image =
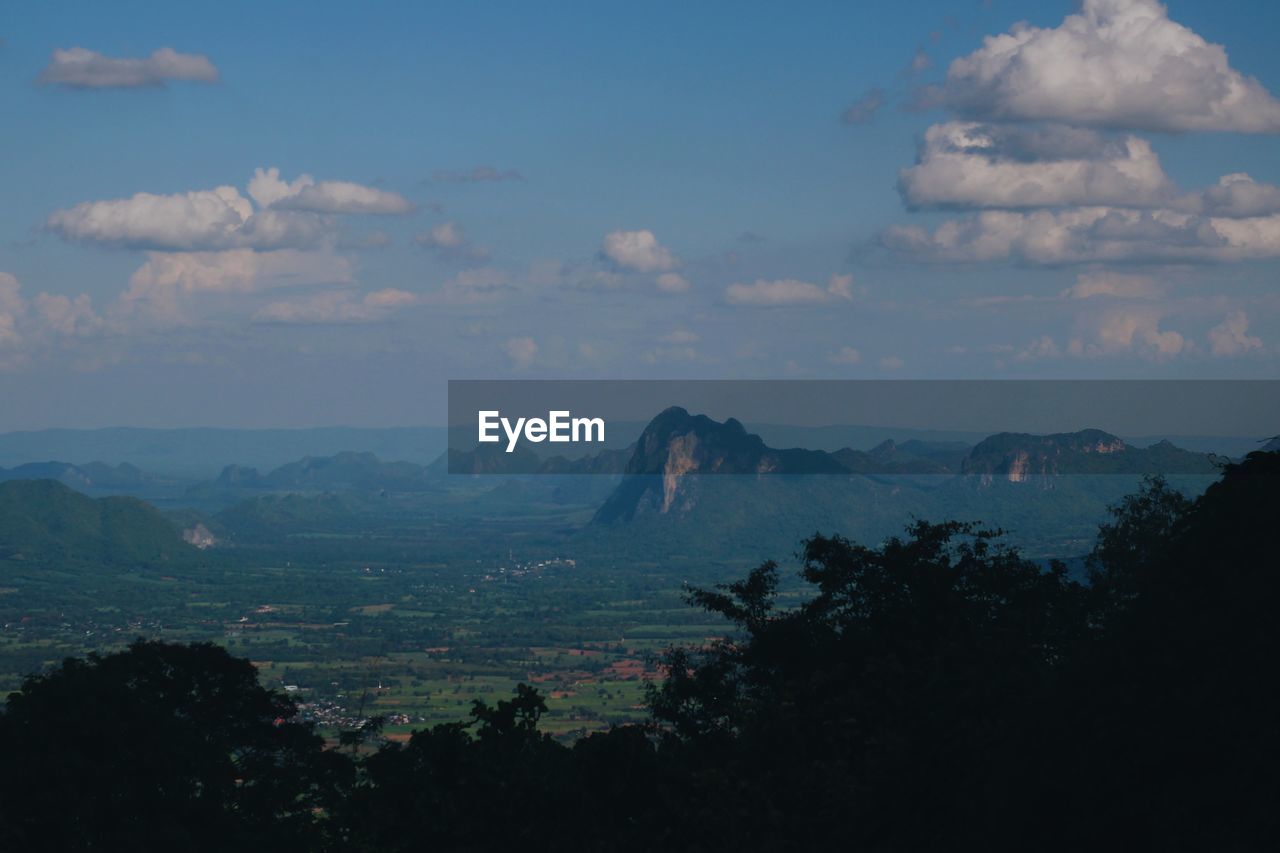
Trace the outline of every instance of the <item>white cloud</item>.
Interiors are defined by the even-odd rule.
[[[828,356],[828,361],[834,364],[851,365],[859,364],[862,360],[861,353],[856,348],[849,346],[843,346],[837,351]]]
[[[853,287],[853,278],[852,274],[834,274],[829,277],[827,291],[833,296],[848,300],[853,299],[852,285]]]
[[[1212,355],[1218,356],[1234,356],[1262,347],[1262,341],[1257,337],[1248,335],[1249,321],[1244,311],[1236,310],[1227,316],[1221,323],[1209,330],[1208,335]]]
[[[1092,357],[1133,353],[1150,360],[1159,361],[1168,360],[1190,349],[1190,343],[1179,332],[1160,329],[1161,312],[1158,308],[1113,309],[1093,320],[1093,341],[1086,343],[1077,339],[1068,347],[1071,354]]]
[[[1170,203],[1176,192],[1148,141],[1133,136],[1111,140],[1092,131],[1063,128],[1024,128],[968,122],[948,122],[928,128],[918,164],[899,172],[899,188],[907,207],[994,208],[1047,207],[1069,205],[1121,205],[1129,207],[1147,207]]]
[[[517,369],[528,369],[533,363],[539,351],[537,343],[530,337],[514,337],[508,339],[503,345],[503,350]]]
[[[350,284],[355,280],[352,265],[346,258],[327,252],[306,252],[288,249],[265,252],[241,249],[216,252],[167,253],[151,252],[146,263],[131,276],[129,287],[120,299],[120,308],[128,314],[138,307],[154,319],[170,323],[186,322],[183,306],[186,297],[199,293],[244,293],[282,286],[316,284]]]
[[[414,211],[416,206],[399,194],[347,181],[316,181],[309,175],[303,175],[291,182],[280,179],[278,167],[266,169],[258,168],[248,185],[248,193],[260,206],[278,209],[327,214],[403,215]]]
[[[1280,105],[1258,81],[1231,68],[1224,47],[1209,43],[1193,31],[1168,19],[1165,7],[1155,0],[1084,0],[1080,13],[1067,16],[1057,28],[1040,28],[1023,23],[1004,34],[986,37],[980,50],[951,62],[944,85],[934,90],[930,96],[967,116],[998,120],[1043,120],[1088,126],[1176,132],[1193,130],[1280,133]]]
[[[34,311],[46,328],[61,335],[68,336],[82,336],[90,334],[102,326],[103,322],[93,309],[90,295],[81,294],[73,298],[45,293],[39,293],[33,301]]]
[[[420,297],[410,292],[393,288],[387,288],[367,294],[363,300],[366,305],[376,308],[396,308],[410,306],[418,303]]]
[[[835,298],[851,300],[852,275],[831,275],[826,289],[814,284],[796,279],[758,280],[751,284],[735,283],[728,286],[725,291],[726,300],[732,305],[753,306],[779,306],[826,303]]]
[[[1206,261],[1227,262],[1280,257],[1280,215],[1239,219],[1219,217],[1202,217],[1175,210],[1162,209],[1146,211],[1108,207],[1083,207],[1052,211],[987,211],[944,222],[931,232],[917,226],[893,226],[882,233],[882,243],[892,250],[926,260],[952,262],[975,262],[1013,259],[1038,264],[1133,261]]]
[[[114,58],[80,47],[54,51],[49,64],[41,73],[38,79],[43,84],[77,88],[132,88],[162,86],[171,81],[186,81],[214,83],[219,79],[218,69],[204,55],[179,53],[169,48],[161,48],[145,58]]]
[[[1015,359],[1021,361],[1046,358],[1057,358],[1061,356],[1061,351],[1052,337],[1048,335],[1044,335],[1032,341],[1024,350],[1015,355]]]
[[[1081,333],[1067,341],[1065,347],[1060,347],[1051,335],[1043,335],[1035,339],[1014,357],[1019,361],[1067,357],[1089,359],[1128,357],[1136,357],[1150,361],[1163,362],[1195,351],[1194,344],[1178,332],[1159,327],[1162,314],[1158,307],[1116,309],[1082,319],[1079,323]]]
[[[1152,276],[1144,274],[1130,274],[1106,271],[1093,273],[1082,273],[1077,276],[1076,283],[1062,292],[1062,298],[1081,299],[1096,297],[1110,297],[1132,299],[1155,299],[1164,294],[1164,287]]]
[[[905,362],[900,357],[894,356],[887,356],[880,359],[878,363],[882,370],[891,371],[901,370],[905,365]]]
[[[248,186],[248,198],[231,186],[166,195],[142,192],[123,199],[84,202],[50,215],[45,227],[65,239],[128,248],[161,251],[207,251],[242,248],[255,249],[307,248],[335,240],[334,220],[317,214],[380,213],[405,213],[413,209],[409,202],[396,194],[347,182],[317,182],[305,175],[290,183],[280,179],[278,169],[257,169]]]
[[[254,213],[252,204],[233,187],[223,186],[212,190],[166,195],[138,193],[128,199],[83,202],[69,209],[57,211],[48,218],[47,227],[66,239],[138,248],[177,250],[196,248],[224,248],[247,242],[244,228]]]
[[[678,261],[668,250],[659,243],[652,231],[647,230],[629,231],[618,230],[610,233],[604,237],[601,254],[619,269],[645,273],[669,271],[678,266]]]
[[[366,294],[361,300],[349,291],[332,291],[297,300],[272,302],[256,312],[252,318],[255,323],[293,325],[336,325],[373,323],[386,320],[394,310],[417,303],[418,299],[414,294],[398,289],[386,289]]]
[[[1280,186],[1256,182],[1250,175],[1243,173],[1233,173],[1220,178],[1217,184],[1198,194],[1204,212],[1225,217],[1240,217],[1245,218],[1280,213]]]
[[[474,245],[466,236],[462,228],[453,222],[446,222],[435,226],[429,231],[417,235],[414,239],[414,244],[431,250],[442,260],[469,263],[481,263],[488,259],[489,253],[487,249]]]
[[[656,283],[659,289],[668,293],[678,293],[687,291],[690,287],[689,281],[683,276],[678,273],[670,272],[659,275],[656,279]]]
[[[0,369],[10,371],[31,363],[30,352],[33,346],[53,338],[86,336],[103,328],[104,322],[93,309],[90,296],[83,294],[70,298],[60,295],[41,292],[29,301],[23,297],[18,279],[10,273],[0,271]]]

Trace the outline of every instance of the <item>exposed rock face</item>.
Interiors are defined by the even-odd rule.
[[[732,418],[720,423],[702,415],[693,416],[683,408],[673,407],[662,412],[650,422],[639,439],[626,466],[624,480],[597,513],[597,521],[627,520],[638,514],[686,512],[696,504],[698,488],[692,475],[715,474],[752,475],[775,474],[848,474],[848,469],[828,453],[798,449],[779,450],[767,447],[759,436],[748,433],[740,422]]]
[[[198,523],[193,527],[184,530],[182,534],[183,540],[199,549],[203,550],[214,546],[218,543],[211,531],[203,524]]]

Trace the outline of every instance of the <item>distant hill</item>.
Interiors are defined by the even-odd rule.
[[[315,495],[275,494],[260,496],[236,504],[215,515],[213,519],[219,530],[230,532],[230,538],[238,543],[274,540],[300,533],[331,533],[347,530],[357,522],[358,510],[350,499],[329,493]]]
[[[0,468],[0,482],[19,480],[55,480],[67,486],[89,494],[140,492],[174,485],[173,481],[144,471],[133,465],[126,463],[113,466],[102,462],[93,462],[79,465],[56,461],[21,464],[10,469]]]
[[[160,512],[146,502],[130,497],[90,498],[58,482],[50,480],[13,480],[0,484],[0,560],[21,560],[28,563],[61,566],[145,566],[185,561],[195,555],[194,549],[183,541],[181,534]]]
[[[0,466],[11,466],[51,459],[65,459],[77,464],[97,459],[109,464],[127,463],[164,475],[193,479],[214,477],[226,465],[235,464],[269,470],[306,456],[321,457],[348,451],[373,453],[384,459],[396,459],[427,465],[447,448],[447,430],[443,427],[411,427],[376,429],[333,427],[305,429],[220,429],[216,428],[154,429],[121,427],[90,430],[54,429],[0,434]]]
[[[1145,449],[1131,446],[1118,437],[1097,429],[1086,429],[1078,432],[1043,435],[1002,433],[988,437],[974,447],[961,466],[962,473],[980,475],[984,480],[1001,479],[1018,482],[1053,476],[1081,474],[1146,474],[1169,473],[1192,474],[1218,474],[1219,466],[1212,455],[1182,450],[1166,440]]]

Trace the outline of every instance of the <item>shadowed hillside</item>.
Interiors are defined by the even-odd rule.
[[[187,559],[194,550],[183,541],[180,532],[153,507],[143,501],[127,497],[90,498],[60,483],[49,480],[23,480],[0,483],[0,559],[19,560],[32,564],[83,565],[153,565]]]

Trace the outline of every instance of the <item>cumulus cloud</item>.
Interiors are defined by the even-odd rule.
[[[1258,81],[1231,68],[1224,47],[1210,43],[1190,29],[1169,19],[1165,7],[1155,0],[1084,0],[1079,14],[1068,15],[1057,28],[1041,28],[1022,23],[1003,34],[986,37],[982,48],[951,63],[944,84],[929,92],[929,98],[974,118],[1001,120],[1044,120],[1087,126],[1175,132],[1190,131],[1280,132],[1280,104]]]
[[[415,245],[431,250],[442,260],[469,263],[481,263],[488,259],[489,253],[487,249],[474,245],[467,237],[463,229],[454,222],[446,222],[435,226],[429,231],[421,233],[414,237]]]
[[[1051,336],[1045,335],[1037,338],[1016,355],[1016,360],[1068,357],[1092,359],[1122,357],[1137,357],[1152,361],[1166,361],[1195,350],[1193,344],[1177,331],[1161,328],[1162,312],[1157,306],[1114,308],[1079,320],[1080,334],[1072,338],[1061,348]]]
[[[1249,321],[1245,311],[1237,310],[1228,315],[1221,323],[1209,330],[1208,335],[1211,353],[1216,356],[1235,356],[1262,347],[1262,341],[1257,337],[1248,335]]]
[[[1144,274],[1133,274],[1105,271],[1078,274],[1075,284],[1063,291],[1061,297],[1072,299],[1085,299],[1095,297],[1108,297],[1132,299],[1154,299],[1163,295],[1164,288],[1159,281],[1152,276]]]
[[[258,168],[248,184],[248,193],[260,207],[327,214],[403,215],[414,211],[415,207],[409,200],[396,193],[347,181],[316,181],[309,175],[303,175],[291,182],[282,181],[277,167],[266,169]]]
[[[52,339],[87,336],[101,329],[105,322],[93,309],[91,298],[86,294],[70,297],[58,294],[39,293],[29,300],[22,295],[20,283],[16,277],[6,272],[0,272],[0,370],[8,371],[18,369],[30,363],[32,346]]]
[[[50,230],[67,239],[137,248],[170,249],[178,250],[200,247],[224,247],[245,241],[244,229],[253,212],[252,204],[233,187],[223,186],[212,190],[170,195],[138,193],[127,199],[85,202],[51,215],[46,224]]]
[[[302,299],[269,303],[253,315],[253,322],[264,324],[303,325],[339,325],[376,323],[388,319],[393,310],[418,303],[418,297],[406,291],[394,289],[386,289],[368,293],[359,299],[349,291],[330,291]]]
[[[725,297],[728,303],[733,305],[767,307],[825,303],[837,298],[848,300],[852,298],[852,275],[832,275],[826,288],[797,279],[757,280],[753,284],[733,283],[725,289]]]
[[[1157,309],[1139,309],[1135,310],[1118,310],[1107,312],[1097,321],[1094,342],[1086,345],[1083,352],[1087,355],[1102,355],[1123,352],[1136,352],[1143,357],[1159,361],[1170,359],[1186,350],[1189,344],[1180,333],[1170,330],[1161,330],[1159,323],[1162,313]],[[1075,341],[1076,349],[1079,350],[1079,341]]]
[[[207,57],[197,54],[183,54],[166,47],[157,50],[146,58],[114,58],[80,47],[53,51],[50,63],[40,74],[38,80],[43,84],[74,88],[131,88],[164,86],[170,81],[184,81],[215,83],[219,78],[219,71]]]
[[[480,165],[468,170],[439,170],[433,173],[432,180],[437,182],[448,183],[474,183],[516,181],[524,180],[523,176],[519,171],[512,169],[500,169],[486,165]]]
[[[619,230],[607,234],[602,242],[601,255],[619,269],[644,273],[670,271],[678,266],[678,261],[668,250],[659,243],[653,232],[648,230],[626,231]]]
[[[503,350],[516,369],[527,369],[532,365],[539,351],[537,343],[530,337],[515,337],[507,339],[503,345]]]
[[[1132,207],[1150,207],[1171,203],[1176,192],[1148,141],[1132,136],[1114,140],[1092,131],[1067,128],[1033,128],[965,122],[948,122],[928,128],[917,165],[899,172],[899,190],[908,208],[1020,208],[1077,205],[1122,205]]]
[[[34,312],[46,328],[65,336],[84,336],[96,331],[103,325],[103,321],[93,309],[91,297],[87,294],[80,294],[73,298],[62,295],[39,293],[33,301]]]
[[[1037,264],[1142,261],[1200,261],[1227,262],[1280,257],[1280,215],[1247,218],[1203,217],[1175,210],[1139,210],[1097,206],[1027,212],[991,210],[944,222],[931,232],[919,226],[892,226],[881,235],[881,242],[891,250],[924,260],[951,262],[1014,260]]]
[[[886,103],[885,93],[877,88],[871,88],[845,109],[841,116],[841,120],[848,125],[861,125],[869,123]]]
[[[901,370],[905,365],[905,362],[900,357],[894,356],[887,356],[879,359],[878,365],[882,370],[891,371]]]
[[[1280,213],[1280,187],[1271,184],[1259,183],[1246,173],[1233,173],[1220,178],[1217,184],[1203,191],[1198,197],[1202,210],[1207,213],[1227,217],[1254,217]]]

